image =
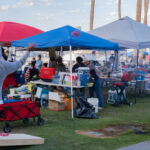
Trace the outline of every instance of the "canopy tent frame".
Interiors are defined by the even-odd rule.
[[[114,50],[118,51],[118,44],[116,43],[111,42],[107,40],[100,38],[79,30],[70,26],[66,26],[46,32],[40,34],[27,38],[21,40],[15,41],[12,42],[12,46],[21,47],[25,47],[30,43],[37,43],[37,48],[41,48],[41,49],[50,47],[54,47],[57,49],[55,50],[61,51],[68,50],[70,53],[70,68],[71,80],[71,84],[70,89],[71,87],[71,93],[72,113],[71,113],[72,118],[74,117],[73,106],[73,94],[72,75],[72,51],[77,49],[81,49],[96,50],[98,51],[103,50]]]

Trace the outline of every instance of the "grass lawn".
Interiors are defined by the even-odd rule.
[[[16,132],[19,133],[25,133],[45,138],[45,144],[36,146],[16,147],[1,147],[0,150],[5,150],[3,149],[10,150],[110,150],[132,144],[147,140],[150,140],[150,134],[141,135],[137,135],[132,132],[127,132],[115,137],[108,139],[98,139],[84,136],[76,134],[74,130],[79,130],[98,129],[105,126],[113,124],[130,123],[137,123],[146,124],[150,130],[150,96],[145,96],[147,97],[137,99],[137,104],[130,107],[126,105],[122,105],[121,107],[113,107],[105,104],[106,108],[97,114],[101,117],[98,119],[71,119],[71,111],[55,112],[51,111],[47,109],[41,109],[41,113],[43,118],[44,118],[45,122],[44,126],[38,126],[31,120],[28,125],[24,125],[21,121],[14,122],[11,124],[12,128],[12,133]],[[4,123],[0,122],[0,132],[2,132],[2,127]]]

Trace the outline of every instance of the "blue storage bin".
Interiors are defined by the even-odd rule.
[[[144,80],[145,78],[145,74],[147,74],[143,71],[135,71],[136,75],[135,76],[135,80]]]
[[[10,99],[6,100],[3,100],[4,103],[8,103],[15,102],[22,101],[24,100],[19,100]]]
[[[80,80],[80,85],[83,86],[87,86],[89,82],[90,78],[90,72],[89,74],[90,71],[88,67],[79,67],[78,70],[78,76],[77,74],[78,78],[79,82]]]

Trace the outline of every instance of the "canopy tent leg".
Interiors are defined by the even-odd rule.
[[[139,55],[139,49],[137,49],[137,69],[139,66],[139,61],[138,63]]]
[[[135,91],[135,103],[136,105],[137,93],[137,80],[136,78]],[[138,58],[139,60],[139,49],[137,49],[137,70],[139,66]]]
[[[61,56],[62,58],[63,52],[63,47],[62,46],[60,47],[59,56]]]
[[[105,60],[107,63],[107,51],[105,49]]]
[[[115,51],[115,59],[113,65],[113,69],[111,70],[115,71],[119,71],[119,59],[118,61],[119,57],[119,52],[117,51]]]
[[[73,101],[73,94],[72,81],[72,46],[69,47],[70,53],[70,67],[71,81],[71,96],[72,110],[72,118],[74,118],[74,109],[73,104],[74,106]]]

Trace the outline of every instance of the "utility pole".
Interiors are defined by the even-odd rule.
[[[91,6],[90,19],[90,30],[94,29],[93,28],[94,16],[94,10],[95,4],[95,0],[91,0]]]

